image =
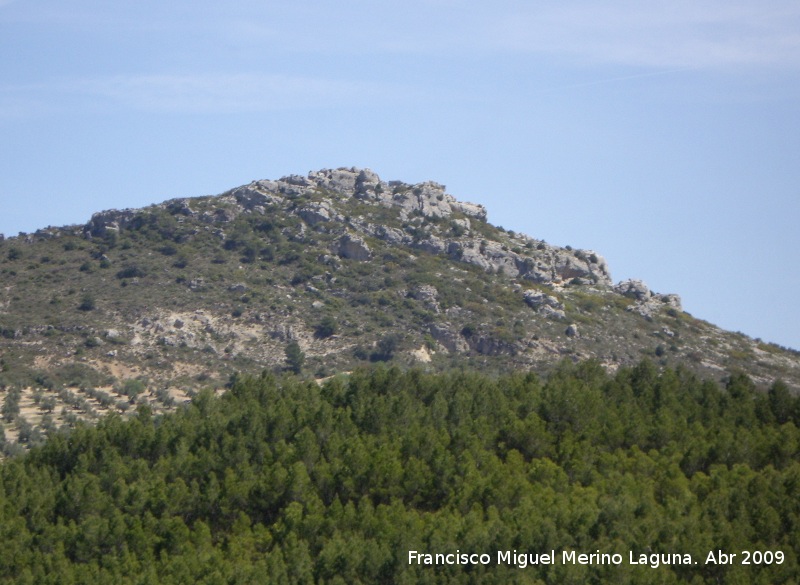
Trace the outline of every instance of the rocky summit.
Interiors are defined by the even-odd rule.
[[[492,372],[516,368],[544,371],[562,360],[594,359],[610,370],[648,358],[663,365],[679,365],[719,379],[742,370],[762,387],[782,378],[791,388],[800,388],[800,356],[794,351],[723,330],[683,312],[679,295],[653,292],[639,279],[613,283],[607,261],[596,251],[561,247],[489,224],[484,206],[460,201],[434,181],[413,184],[383,180],[369,169],[339,168],[252,182],[215,196],[174,199],[142,209],[109,210],[96,213],[85,225],[49,228],[0,240],[0,388],[19,390],[18,407],[29,411],[33,429],[54,417],[85,417],[147,401],[154,409],[171,406],[202,387],[223,387],[236,372],[287,371],[321,379],[373,361],[436,370],[468,366]]]

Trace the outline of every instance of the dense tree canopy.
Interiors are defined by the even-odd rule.
[[[45,445],[0,466],[0,583],[319,583],[795,583],[800,551],[800,401],[777,382],[768,393],[758,393],[748,378],[734,374],[724,388],[679,369],[660,372],[648,361],[610,376],[594,362],[566,364],[547,379],[520,372],[495,380],[470,372],[435,375],[378,367],[319,384],[292,379],[239,377],[221,398],[205,391],[176,414],[155,418],[144,408],[128,421],[115,417],[50,438]],[[626,561],[620,565],[549,564],[524,567],[497,562],[497,550],[527,552],[563,551],[620,553]],[[452,553],[490,553],[490,565],[409,565],[409,551]],[[688,553],[698,565],[630,565],[628,553]],[[741,565],[741,550],[782,552],[783,563]],[[704,563],[710,550],[739,554],[733,564]]]

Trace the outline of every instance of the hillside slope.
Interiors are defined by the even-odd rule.
[[[145,399],[158,409],[203,386],[223,386],[234,372],[291,369],[321,378],[369,362],[386,361],[438,370],[466,366],[495,372],[515,368],[545,370],[561,360],[595,358],[611,371],[647,357],[663,365],[681,364],[719,379],[734,371],[744,371],[764,388],[780,377],[791,388],[800,388],[799,353],[717,328],[682,311],[678,295],[653,293],[639,280],[614,284],[606,261],[595,251],[563,248],[489,224],[484,207],[458,201],[439,184],[384,181],[371,171],[347,168],[254,182],[216,196],[176,199],[142,209],[97,212],[86,225],[44,229],[0,241],[0,386],[27,389],[16,400],[38,426],[48,414],[61,422],[63,404],[79,416]]]

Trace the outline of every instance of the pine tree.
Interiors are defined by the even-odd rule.
[[[285,354],[288,366],[293,373],[298,374],[301,372],[305,359],[305,355],[296,341],[292,341],[285,347]]]

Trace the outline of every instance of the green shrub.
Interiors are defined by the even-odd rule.
[[[91,295],[87,293],[82,298],[81,302],[78,307],[79,310],[84,311],[91,311],[96,308],[96,304],[94,299]]]
[[[133,264],[125,267],[116,273],[116,277],[119,279],[132,278],[140,278],[146,275],[145,271],[135,264]]]
[[[388,361],[392,359],[399,343],[399,340],[397,336],[393,334],[389,334],[382,337],[378,342],[376,351],[370,355],[370,360],[374,362],[381,361]]]
[[[134,398],[145,391],[146,387],[143,381],[138,379],[128,379],[123,385],[120,393],[130,398]]]
[[[338,330],[338,324],[335,318],[329,315],[327,315],[315,326],[315,337],[322,339],[330,337],[336,334]]]

